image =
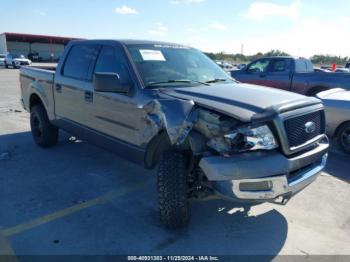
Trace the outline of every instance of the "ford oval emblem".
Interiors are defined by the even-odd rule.
[[[311,134],[315,132],[316,130],[316,125],[315,123],[310,121],[311,122],[307,122],[305,125],[305,132],[309,134]]]

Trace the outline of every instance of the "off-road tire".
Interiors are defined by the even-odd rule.
[[[190,213],[189,202],[187,194],[187,183],[186,179],[187,175],[187,162],[185,154],[179,151],[166,151],[161,156],[158,167],[158,179],[157,183],[158,191],[158,196],[161,222],[169,229],[175,229],[183,227],[188,224],[190,217]]]
[[[51,124],[48,118],[45,108],[41,105],[36,105],[32,107],[30,117],[31,132],[34,140],[37,145],[41,147],[47,148],[48,147],[52,147],[56,145],[58,140],[58,132],[59,132],[58,128]]]
[[[350,129],[350,122],[347,123],[341,126],[337,133],[337,139],[339,146],[345,153],[350,154],[350,145],[349,141]]]

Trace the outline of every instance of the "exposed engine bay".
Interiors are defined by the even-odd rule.
[[[265,150],[270,150],[277,147],[277,143],[270,129],[267,125],[254,126],[245,124],[231,117],[207,109],[197,108],[198,117],[192,129],[197,131],[207,139],[206,145],[211,149],[223,156],[228,157],[232,154],[247,151],[251,151],[260,149]]]
[[[270,128],[267,124],[262,123],[248,124],[219,112],[196,105],[193,101],[166,99],[162,100],[156,100],[144,107],[147,112],[147,120],[150,125],[143,133],[143,138],[147,138],[162,129],[166,130],[171,144],[175,146],[183,146],[188,141],[193,154],[197,155],[206,154],[220,155],[228,157],[236,153],[257,150],[271,150],[278,147],[278,145]]]

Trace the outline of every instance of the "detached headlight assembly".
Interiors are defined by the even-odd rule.
[[[243,151],[266,150],[272,150],[278,147],[278,144],[271,130],[266,124],[262,126],[253,128],[248,127],[240,128],[233,132],[224,136],[226,141],[231,144],[232,147],[238,149],[238,151]]]

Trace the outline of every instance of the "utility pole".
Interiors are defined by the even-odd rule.
[[[241,55],[245,54],[244,53],[244,44],[242,44],[241,47]]]

